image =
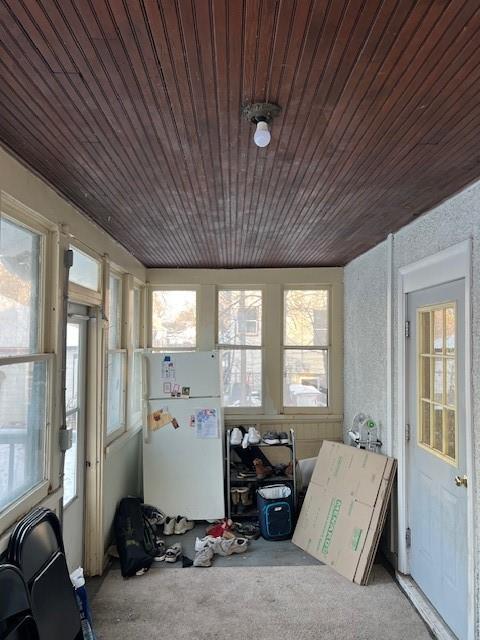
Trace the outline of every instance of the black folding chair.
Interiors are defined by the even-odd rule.
[[[19,569],[12,565],[8,564],[0,565],[0,640],[39,640],[38,630],[32,614],[30,600],[27,586]]]
[[[83,636],[81,626],[80,616],[74,590],[69,576],[60,524],[56,515],[50,510],[40,508],[33,511],[20,522],[14,530],[10,539],[7,553],[8,561],[18,566],[23,575],[29,591],[33,616],[37,624],[40,640],[81,640]]]

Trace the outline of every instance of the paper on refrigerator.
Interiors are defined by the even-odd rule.
[[[219,418],[217,409],[210,408],[195,409],[195,436],[198,438],[219,438]]]

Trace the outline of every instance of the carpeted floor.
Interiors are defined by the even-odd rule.
[[[177,640],[396,640],[426,640],[431,637],[421,619],[386,570],[375,564],[370,585],[364,588],[354,585],[324,565],[298,566],[214,566],[210,568],[179,568],[173,570],[158,568],[141,577],[123,580],[118,569],[110,569],[92,600],[94,625],[98,640],[163,640],[168,637]]]

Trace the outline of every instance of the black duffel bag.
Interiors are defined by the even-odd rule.
[[[139,571],[149,569],[153,561],[152,551],[148,552],[145,547],[145,523],[141,499],[134,497],[126,497],[121,500],[117,508],[114,523],[114,531],[121,567],[121,572],[123,577],[129,577],[134,575]]]

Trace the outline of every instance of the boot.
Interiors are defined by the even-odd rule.
[[[257,458],[253,462],[255,468],[257,479],[261,480],[272,475],[273,471],[271,467],[264,465],[261,459]]]

